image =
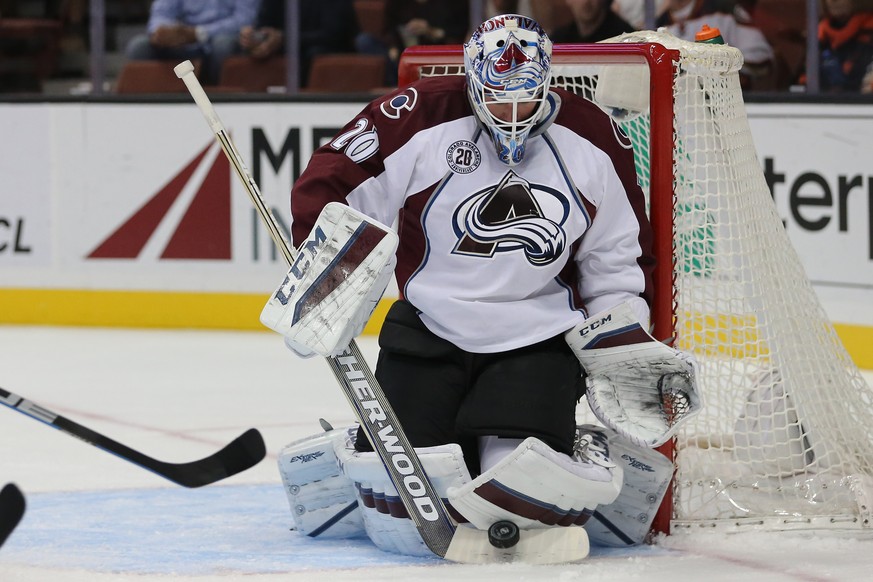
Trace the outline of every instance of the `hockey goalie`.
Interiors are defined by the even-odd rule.
[[[260,315],[263,323],[284,336],[287,346],[300,355],[338,356],[362,330],[393,275],[400,291],[381,328],[375,377],[458,529],[485,530],[508,523],[524,538],[540,530],[572,533],[577,546],[573,560],[587,555],[588,539],[619,545],[641,542],[672,473],[670,461],[650,449],[667,440],[679,424],[699,408],[693,358],[656,341],[647,332],[654,260],[643,195],[637,182],[631,145],[616,124],[593,103],[551,85],[551,42],[538,24],[523,15],[501,15],[483,22],[464,46],[466,76],[426,78],[373,101],[313,155],[291,194],[292,234],[299,255]],[[350,536],[365,532],[380,549],[407,554],[429,554],[366,434],[355,426],[328,430],[285,447],[278,462],[297,531],[312,537]],[[603,426],[576,426],[576,406],[584,396]]]

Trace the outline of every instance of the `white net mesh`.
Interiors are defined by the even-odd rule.
[[[678,348],[695,353],[700,362],[704,410],[675,440],[677,473],[672,496],[673,529],[704,525],[738,529],[757,526],[770,529],[871,527],[868,495],[873,485],[873,393],[844,349],[809,282],[779,218],[758,161],[748,125],[737,72],[743,61],[738,50],[721,45],[688,43],[664,33],[642,32],[617,37],[609,43],[656,43],[678,51],[678,61],[671,63],[673,82],[673,186],[667,193],[650,188],[651,114],[665,103],[654,102],[648,112],[622,124],[634,143],[638,173],[647,195],[673,197],[672,257],[658,257],[674,264],[673,298],[657,298],[660,308],[672,309]],[[592,99],[603,63],[589,63],[583,53],[576,62],[565,54],[552,65],[557,84]],[[436,67],[421,67],[420,75],[463,74],[463,66],[435,63]]]
[[[873,473],[871,391],[843,347],[816,296],[778,216],[752,144],[737,73],[741,63],[722,55],[729,48],[674,42],[681,54],[674,92],[675,142],[674,148],[675,200],[676,321],[679,348],[693,351],[702,363],[701,383],[706,401],[703,413],[677,438],[677,479],[674,494],[674,525],[683,526],[706,520],[737,527],[760,524],[775,528],[814,527],[868,527],[870,510],[866,497]]]

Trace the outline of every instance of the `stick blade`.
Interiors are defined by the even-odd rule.
[[[179,464],[161,463],[154,467],[147,467],[164,477],[184,487],[195,488],[211,484],[244,471],[254,466],[266,457],[266,447],[261,433],[253,428],[248,430],[219,451],[205,458],[188,463]]]
[[[26,504],[24,496],[20,490],[16,485],[9,483],[0,490],[0,547],[19,523],[25,512]]]
[[[488,532],[465,526],[458,526],[444,558],[453,562],[476,564],[509,563],[522,563],[534,565],[562,564],[578,562],[587,557],[589,552],[589,541],[585,529],[579,526],[563,527],[553,527],[544,529],[522,530],[518,543],[513,547],[504,549],[493,547],[488,538]]]

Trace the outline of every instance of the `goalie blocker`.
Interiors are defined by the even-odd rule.
[[[260,320],[266,326],[284,336],[286,345],[300,356],[307,357],[317,354],[326,357],[338,356],[361,333],[390,280],[396,262],[397,234],[388,227],[345,205],[333,202],[324,207],[308,238],[301,246],[297,256],[284,279],[262,310]]]

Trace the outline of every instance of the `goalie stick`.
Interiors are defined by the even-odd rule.
[[[373,447],[385,466],[391,480],[398,492],[402,502],[427,547],[438,556],[446,557],[456,529],[426,474],[414,449],[409,442],[387,399],[355,342],[353,340],[342,354],[326,359]],[[183,81],[239,178],[274,242],[290,267],[296,259],[296,251],[282,233],[274,216],[264,201],[259,189],[194,73],[193,63],[186,60],[175,67],[175,73]]]
[[[5,541],[15,528],[20,521],[24,514],[26,505],[25,499],[21,491],[16,485],[9,483],[0,490],[0,547]]]
[[[354,339],[340,356],[326,358],[360,424],[383,464],[403,504],[427,547],[436,555],[451,561],[466,563],[486,563],[520,561],[535,564],[553,564],[579,561],[588,555],[588,540],[584,529],[576,527],[562,527],[522,532],[519,543],[512,548],[498,549],[490,543],[488,532],[466,527],[456,528],[440,498],[426,474],[416,452],[409,442],[395,414]],[[183,81],[235,171],[276,246],[290,267],[296,259],[296,251],[279,228],[278,223],[265,203],[258,187],[194,73],[191,61],[185,61],[175,67],[175,73]]]
[[[19,412],[152,472],[179,485],[189,488],[205,486],[241,472],[259,463],[266,456],[266,448],[261,434],[255,429],[249,429],[219,451],[207,457],[187,463],[170,463],[157,460],[62,416],[20,396],[0,388],[0,403]]]

